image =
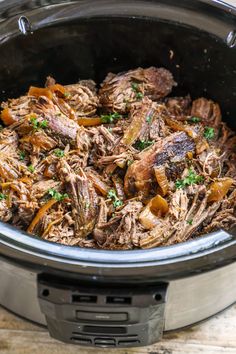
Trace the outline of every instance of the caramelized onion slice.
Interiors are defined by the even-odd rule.
[[[49,150],[55,147],[56,145],[55,141],[51,138],[45,134],[41,134],[40,132],[36,132],[36,133],[24,137],[20,139],[20,142],[28,142],[37,147],[45,150]]]
[[[139,220],[141,224],[145,227],[145,229],[151,230],[152,229],[157,225],[159,224],[160,220],[159,218],[152,213],[149,206],[146,206],[142,211],[139,216]]]
[[[165,171],[165,167],[163,166],[155,166],[154,169],[154,171],[157,182],[161,189],[163,197],[164,196],[167,194],[169,188],[169,184]]]
[[[55,84],[48,87],[49,90],[58,94],[58,92],[60,96],[65,97],[66,90],[65,87],[59,84]]]
[[[169,207],[167,201],[159,195],[157,195],[149,201],[149,202],[139,215],[139,220],[142,225],[147,229],[153,229],[154,227],[160,223],[160,218],[164,216],[165,216],[169,209]]]
[[[48,88],[42,88],[31,86],[30,87],[28,93],[29,96],[40,97],[40,96],[44,96],[51,100],[53,98],[53,94],[51,90]]]
[[[81,117],[83,118],[78,118],[77,121],[78,124],[84,126],[94,126],[101,125],[102,123],[101,118],[99,117],[90,118],[86,117]]]
[[[105,182],[103,182],[101,178],[95,174],[94,174],[91,172],[87,172],[88,177],[91,181],[96,191],[103,195],[103,196],[107,196],[107,194],[110,188]]]
[[[36,215],[29,226],[27,230],[27,232],[32,233],[34,229],[39,222],[44,216],[47,211],[56,203],[57,203],[57,200],[53,199],[51,199],[43,205],[38,211]]]
[[[221,201],[225,196],[228,192],[234,181],[232,178],[221,178],[214,182],[210,185],[210,193],[207,200],[209,201],[207,202],[214,202]]]
[[[184,124],[182,122],[174,120],[174,119],[169,118],[165,118],[166,123],[175,131],[183,131],[187,133],[191,138],[195,139],[197,138],[197,134],[194,130],[194,128]]]
[[[1,113],[1,119],[6,126],[8,126],[16,122],[18,120],[14,119],[14,118],[11,114],[9,109],[7,108],[5,108]]]
[[[163,216],[168,212],[169,208],[167,201],[162,197],[159,195],[158,195],[151,199],[148,205],[150,205],[150,209],[153,214],[157,216]]]

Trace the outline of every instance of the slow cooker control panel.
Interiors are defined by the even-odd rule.
[[[50,334],[51,336],[64,342],[84,345],[108,347],[131,347],[148,345],[157,341],[162,337],[164,322],[164,311],[166,296],[167,284],[162,283],[150,286],[136,287],[135,285],[131,287],[113,286],[109,285],[92,287],[88,284],[80,284],[78,280],[78,285],[66,283],[60,279],[45,279],[41,276],[38,281],[38,297],[41,310],[45,316]]]

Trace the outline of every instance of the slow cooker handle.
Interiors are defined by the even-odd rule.
[[[152,286],[126,288],[110,286],[102,287],[98,285],[96,288],[86,285],[68,284],[60,280],[45,279],[41,275],[38,280],[38,297],[41,310],[45,316],[47,323],[49,332],[51,336],[64,342],[84,345],[108,347],[131,347],[149,345],[159,340],[162,336],[164,324],[164,311],[166,298],[167,284],[163,283]]]

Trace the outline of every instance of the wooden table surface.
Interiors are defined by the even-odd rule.
[[[151,346],[131,349],[112,349],[112,354],[129,354],[133,353],[140,354],[197,354],[201,353],[208,354],[236,354],[236,304],[220,314],[209,320],[203,323],[181,331],[165,334],[163,340]],[[50,338],[48,333],[44,328],[34,325],[28,321],[22,320],[0,307],[0,353],[3,354],[93,354],[111,353],[111,349],[88,348],[79,346],[66,345]],[[236,5],[236,0],[228,0],[229,3]]]

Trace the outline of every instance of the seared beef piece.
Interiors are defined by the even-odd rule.
[[[21,149],[25,150],[31,152],[29,153],[37,154],[41,151],[49,151],[56,147],[57,145],[57,141],[53,139],[53,138],[49,136],[42,130],[38,131],[32,131],[30,134],[26,135],[20,139],[21,147]]]
[[[146,96],[152,100],[157,100],[168,95],[171,91],[173,86],[176,85],[172,75],[167,69],[151,67],[146,69],[139,68],[123,73],[115,74],[109,73],[103,82],[99,91],[100,103],[106,111],[125,113],[129,111],[132,103],[139,101],[142,96]]]
[[[1,106],[5,111],[3,111],[1,117],[4,123],[4,124],[9,125],[20,120],[26,116],[34,112],[34,106],[37,100],[35,97],[29,96],[21,96],[21,97],[14,99],[10,99],[6,102],[2,102]],[[9,119],[3,118],[5,117],[4,112],[6,112],[7,118]]]
[[[19,152],[17,148],[18,144],[18,137],[16,133],[8,128],[4,128],[0,133],[0,179],[3,181],[11,181],[18,178],[22,176],[23,173],[27,171],[27,167],[23,162],[19,160]]]
[[[91,165],[97,166],[95,167],[99,169],[103,166],[100,164],[103,164],[102,159],[108,157],[114,152],[115,147],[116,143],[119,139],[114,135],[104,126],[99,126],[101,127],[94,128],[90,128],[88,132],[89,135],[92,142],[92,147],[89,153],[89,164]]]
[[[24,227],[26,227],[30,224],[31,220],[32,220],[35,213],[38,209],[39,207],[37,202],[36,201],[32,202],[28,201],[24,203],[20,203],[17,211],[17,215],[22,225],[23,223]]]
[[[61,183],[52,179],[44,179],[42,180],[37,182],[32,185],[32,190],[31,192],[33,196],[37,199],[41,198],[47,193],[49,189],[53,189],[57,190],[60,184]]]
[[[170,97],[166,99],[166,106],[168,110],[168,112],[175,116],[178,120],[179,117],[180,119],[184,117],[182,116],[187,116],[190,114],[191,108],[191,99],[189,95],[188,96],[182,97]]]
[[[138,160],[131,164],[126,172],[124,184],[125,188],[125,193],[129,196],[131,196],[138,192],[140,192],[146,196],[150,190],[152,180],[154,175],[153,172],[153,167],[155,166],[168,164],[168,166],[175,163],[179,162],[185,158],[188,152],[194,152],[195,146],[193,139],[189,137],[185,132],[181,132],[172,134],[164,139],[159,141],[149,148],[142,152],[137,156]]]
[[[221,121],[221,111],[219,105],[211,100],[209,100],[205,98],[200,98],[193,101],[191,111],[191,116],[201,118],[201,123],[204,125],[216,128],[218,128]]]
[[[0,220],[4,222],[8,222],[12,218],[13,212],[12,214],[11,208],[9,208],[7,201],[4,199],[0,201]]]
[[[171,133],[169,128],[165,123],[164,119],[160,116],[161,117],[157,117],[151,124],[150,127],[149,136],[150,140],[154,140],[156,141],[160,138],[164,138],[169,135]]]
[[[150,231],[140,235],[140,248],[150,248],[162,245],[169,245],[185,241],[195,234],[199,228],[208,218],[211,219],[219,208],[220,206],[220,202],[214,203],[207,207],[207,199],[206,188],[203,199],[199,198],[199,194],[202,193],[202,186],[199,186],[192,200],[188,197],[188,193],[183,190],[177,190],[172,195],[169,212],[165,218],[159,220],[159,224]]]
[[[15,152],[18,146],[18,137],[17,133],[9,128],[5,128],[0,131],[0,150],[3,151],[7,148],[9,148]]]
[[[145,97],[142,101],[137,103],[132,106],[130,113],[130,121],[131,121],[129,125],[125,131],[121,143],[128,145],[132,145],[138,140],[148,140],[149,136],[150,126],[153,120],[155,120],[155,108],[156,110],[155,104],[149,98]]]
[[[221,229],[229,230],[233,225],[236,225],[236,212],[233,208],[227,209],[223,209],[222,207],[222,209],[216,212],[213,219],[210,223],[205,223],[208,225],[204,227],[201,233],[202,234],[210,233],[211,232]]]
[[[54,95],[53,99],[54,103],[58,106],[62,113],[66,115],[70,118],[76,120],[76,118],[81,117],[91,116],[95,115],[98,105],[99,100],[97,95],[96,84],[93,80],[82,80],[78,82],[79,83],[64,86],[65,90],[66,90],[63,99],[59,98]],[[48,76],[45,85],[47,88],[56,84],[55,78]]]
[[[66,142],[71,143],[75,145],[76,143],[77,134],[80,129],[79,125],[76,122],[62,114],[61,112],[55,104],[47,98],[41,96],[38,101],[36,108],[36,113],[48,122],[48,127],[51,132],[52,136],[54,137],[58,136]],[[40,118],[37,119],[40,121]]]
[[[66,95],[65,100],[70,106],[74,110],[76,117],[80,117],[91,116],[95,115],[98,105],[99,100],[95,89],[96,85],[93,80],[85,80],[78,83],[79,84],[67,85],[65,87],[66,91]]]
[[[138,216],[143,206],[141,202],[135,201],[129,201],[120,211],[115,213],[114,217],[107,222],[107,214],[108,210],[105,201],[101,198],[100,211],[98,221],[93,232],[94,238],[97,242],[99,246],[105,249],[131,249],[138,244],[137,239],[137,233],[138,223],[137,225]]]
[[[62,160],[60,164],[60,173],[62,177],[65,181],[66,189],[71,199],[72,209],[72,215],[75,222],[75,237],[80,238],[84,238],[92,232],[94,228],[96,221],[98,212],[97,201],[97,195],[91,182],[86,175],[84,171],[80,168],[76,174],[72,171],[70,167],[66,161]]]

